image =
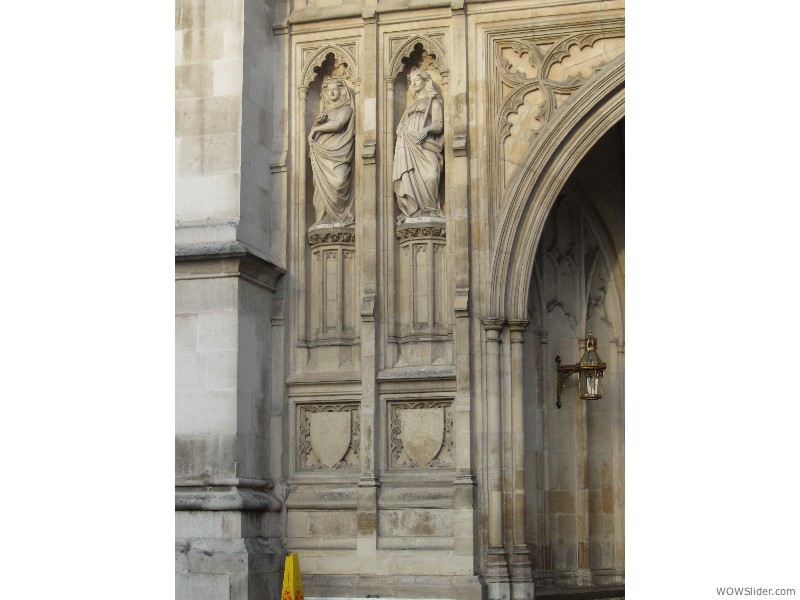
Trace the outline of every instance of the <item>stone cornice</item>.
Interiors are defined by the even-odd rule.
[[[180,280],[191,279],[204,279],[226,277],[240,277],[256,285],[275,291],[277,280],[287,271],[261,253],[238,241],[228,242],[190,244],[176,245],[175,267],[176,279]]]
[[[269,489],[252,487],[241,485],[211,485],[188,487],[176,484],[175,499],[175,510],[210,511],[247,511],[280,512],[284,503]]]

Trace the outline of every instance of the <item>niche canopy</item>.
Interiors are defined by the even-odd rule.
[[[589,334],[585,341],[585,351],[579,363],[561,366],[560,356],[556,356],[558,378],[557,383],[557,407],[561,408],[561,393],[566,386],[567,381],[573,373],[578,373],[579,377],[578,388],[578,396],[584,400],[596,400],[602,398],[603,375],[607,364],[603,362],[596,349],[597,341],[590,328]]]

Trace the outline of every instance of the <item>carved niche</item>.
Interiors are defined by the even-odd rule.
[[[394,79],[391,84],[393,103],[394,150],[392,157],[392,189],[399,213],[398,222],[444,221],[442,210],[442,174],[444,167],[444,132],[445,124],[442,86],[447,74],[442,59],[444,52],[440,35],[419,35],[402,39],[396,38],[389,41],[392,49],[390,71]]]
[[[390,470],[425,469],[453,469],[453,401],[445,401],[414,401],[392,402],[388,403],[389,452]]]
[[[305,114],[300,116],[307,121],[305,129],[308,133],[306,143],[312,178],[310,194],[314,209],[314,223],[310,230],[323,226],[340,227],[352,226],[354,219],[354,154],[356,113],[352,58],[347,50],[333,45],[315,51],[304,66],[303,82],[308,95]],[[303,59],[311,49],[304,49]]]
[[[347,470],[357,469],[359,464],[360,424],[358,403],[338,403],[336,404],[303,404],[298,406],[297,448],[298,470],[303,471]]]

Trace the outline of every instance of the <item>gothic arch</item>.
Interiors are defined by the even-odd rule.
[[[529,287],[535,253],[546,219],[560,191],[576,166],[598,139],[624,116],[624,53],[609,63],[588,83],[569,98],[559,110],[560,116],[549,122],[540,132],[535,143],[510,180],[504,195],[501,214],[495,234],[490,276],[489,317],[521,322],[526,319]]]
[[[334,58],[341,64],[344,65],[344,69],[348,77],[352,81],[357,80],[358,76],[356,62],[352,54],[345,49],[335,45],[328,45],[317,51],[306,63],[303,69],[301,80],[303,86],[307,87],[314,79],[317,75],[315,69],[323,65],[329,54],[333,54]]]
[[[403,59],[409,58],[414,51],[417,44],[421,44],[422,48],[435,56],[434,62],[440,75],[443,76],[448,72],[444,62],[445,56],[445,52],[442,45],[431,37],[423,35],[415,35],[402,44],[395,52],[390,65],[390,72],[393,78],[402,72],[405,66]]]

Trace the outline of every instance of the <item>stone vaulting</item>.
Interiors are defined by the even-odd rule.
[[[177,599],[279,599],[284,556],[297,552],[306,598],[526,599],[558,597],[621,597],[624,593],[624,2],[612,0],[176,0],[176,595]],[[556,355],[568,364],[579,361],[590,328],[606,366],[602,399],[580,400],[574,378],[568,381],[557,407]]]

